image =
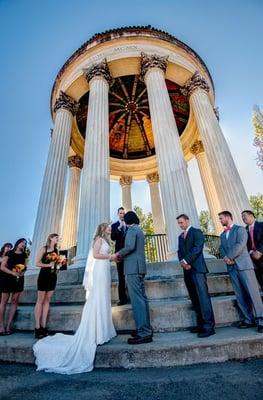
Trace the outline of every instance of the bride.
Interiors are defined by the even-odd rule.
[[[83,283],[86,290],[86,301],[83,310],[80,324],[74,335],[65,335],[60,333],[40,340],[34,344],[33,349],[36,360],[37,370],[44,370],[47,372],[52,372],[64,374],[70,374],[88,372],[92,370],[97,346],[108,341],[116,335],[112,320],[111,305],[111,284],[110,263],[111,259],[110,252],[110,240],[111,226],[106,223],[102,223],[97,228],[96,233],[89,254],[85,271]]]

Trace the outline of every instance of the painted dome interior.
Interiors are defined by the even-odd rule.
[[[145,84],[139,79],[139,75],[130,75],[116,78],[109,91],[109,134],[110,156],[119,159],[138,159],[147,157],[155,154],[155,148],[153,134],[151,124],[147,90]],[[180,86],[166,79],[166,83],[179,133],[181,135],[185,129],[189,116],[189,103],[186,97],[180,93]],[[79,102],[80,106],[76,118],[78,128],[81,135],[85,138],[86,124],[88,108],[89,91],[80,98]]]

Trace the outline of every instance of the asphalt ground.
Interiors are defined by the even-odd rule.
[[[30,399],[37,400],[55,399],[62,400],[80,400],[84,399],[101,400],[115,399],[120,400],[137,400],[141,399],[154,400],[160,399],[171,400],[179,399],[218,400],[263,400],[263,359],[240,362],[236,361],[216,364],[204,364],[181,367],[121,370],[106,370],[98,369],[88,373],[67,376],[34,371],[35,367],[31,365],[0,363],[0,400],[26,400]]]

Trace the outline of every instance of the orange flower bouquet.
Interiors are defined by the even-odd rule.
[[[51,272],[53,272],[58,273],[62,265],[64,265],[66,261],[66,259],[64,255],[58,255],[57,253],[53,252],[49,254],[48,254],[46,258],[50,263],[51,265]]]
[[[22,264],[16,264],[15,267],[12,268],[12,271],[15,272],[20,273],[24,273],[26,270],[26,266]],[[19,281],[19,277],[16,277],[16,280]]]

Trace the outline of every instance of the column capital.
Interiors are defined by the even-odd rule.
[[[219,107],[214,107],[214,112],[216,117],[218,121],[220,120]]]
[[[204,78],[196,71],[192,76],[185,84],[183,88],[181,88],[181,91],[185,96],[190,97],[193,92],[198,89],[202,89],[206,91],[207,92],[209,92],[209,86]]]
[[[204,149],[202,141],[198,140],[197,141],[196,140],[192,146],[191,146],[190,150],[193,155],[197,156],[199,154],[204,152]]]
[[[62,91],[61,90],[59,96],[56,100],[55,104],[53,108],[53,112],[55,113],[60,109],[65,109],[69,111],[73,116],[77,113],[78,109],[78,103],[71,97],[64,92]]]
[[[88,68],[84,70],[83,71],[84,74],[87,81],[89,82],[95,77],[101,77],[105,79],[110,86],[112,85],[114,81],[109,70],[109,68],[106,59],[104,59],[101,63],[95,64]]]
[[[83,161],[81,157],[77,155],[73,155],[75,156],[70,156],[68,159],[68,164],[69,168],[75,167],[81,169],[82,169],[83,165]]]
[[[146,179],[149,184],[154,183],[158,183],[159,181],[159,176],[158,172],[153,172],[155,173],[148,174],[146,177]]]
[[[161,70],[165,73],[166,71],[168,60],[168,56],[160,56],[155,54],[149,55],[145,53],[141,52],[141,70],[140,74],[141,80],[143,80],[144,81],[146,73],[152,68],[157,68]]]
[[[121,186],[130,186],[132,183],[132,176],[123,175],[122,177],[121,175],[119,182]]]

